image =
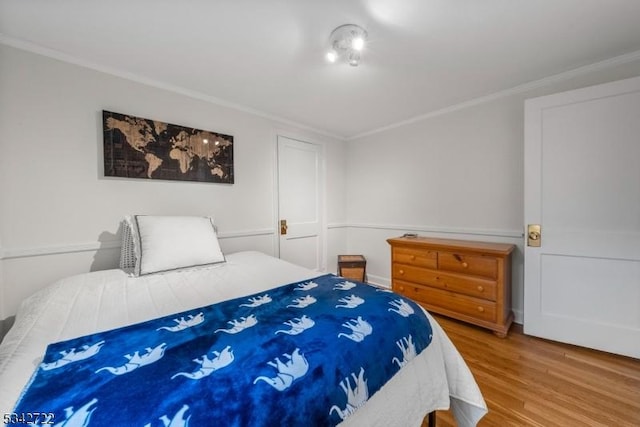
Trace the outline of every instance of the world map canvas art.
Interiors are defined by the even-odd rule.
[[[169,180],[195,181],[234,184],[233,151],[233,136],[112,112],[103,110],[104,154],[104,176]]]

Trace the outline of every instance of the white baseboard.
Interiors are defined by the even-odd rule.
[[[522,325],[524,324],[524,319],[523,314],[524,314],[522,310],[514,310],[516,309],[513,310],[514,314],[514,323],[516,323]]]
[[[384,288],[391,289],[391,280],[388,278],[383,277],[375,275],[372,275],[367,273],[367,282]]]

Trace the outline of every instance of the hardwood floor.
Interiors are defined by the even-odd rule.
[[[521,325],[514,324],[507,338],[501,340],[489,331],[440,316],[435,316],[456,346],[471,369],[488,405],[489,413],[480,421],[479,426],[560,426],[564,427],[585,426],[640,426],[640,360],[540,339],[523,335]],[[437,415],[437,427],[456,426],[449,411],[439,411]]]

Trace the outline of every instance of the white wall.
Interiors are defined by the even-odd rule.
[[[427,235],[516,243],[520,246],[515,255],[513,305],[520,320],[523,306],[522,261],[523,198],[523,101],[527,98],[640,75],[640,61],[578,74],[571,78],[550,79],[549,84],[456,110],[345,143],[272,120],[6,46],[0,45],[0,320],[14,313],[21,299],[54,280],[72,274],[115,267],[119,250],[119,221],[124,214],[137,213],[214,215],[219,226],[223,249],[228,252],[252,248],[274,254],[276,241],[275,192],[275,143],[277,133],[325,145],[326,158],[327,269],[334,272],[337,253],[362,253],[368,258],[367,271],[372,281],[388,285],[390,273],[389,248],[384,239],[412,230]],[[103,178],[101,109],[120,112],[235,135],[235,185]]]
[[[222,248],[228,252],[251,248],[275,255],[276,231],[275,144],[278,133],[325,145],[327,167],[327,223],[344,223],[344,142],[262,117],[10,47],[0,46],[0,319],[14,314],[21,299],[60,277],[88,271],[116,267],[119,253],[119,222],[124,215],[131,213],[213,215],[219,228]],[[201,183],[108,178],[103,177],[101,113],[103,109],[234,135],[235,185]],[[345,250],[344,228],[331,228],[327,235],[328,259]]]
[[[390,284],[390,251],[385,239],[410,231],[429,236],[504,242],[518,245],[513,264],[513,305],[517,321],[522,322],[523,297],[523,165],[524,99],[639,75],[640,60],[622,65],[587,68],[552,79],[534,89],[512,91],[475,105],[457,109],[393,129],[348,141],[346,178],[347,186],[347,217],[349,222],[347,242],[350,253],[363,253],[368,259],[367,269],[370,280],[386,285]]]

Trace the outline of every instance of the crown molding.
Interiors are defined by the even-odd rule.
[[[143,76],[106,66],[82,59],[72,55],[0,33],[0,43],[12,47],[41,55],[114,76],[178,94],[195,99],[242,112],[342,141],[351,141],[454,112],[475,106],[529,91],[586,74],[631,62],[640,59],[640,50],[625,54],[543,78],[484,96],[476,98],[446,107],[381,127],[350,136],[338,135],[328,131],[316,128],[219,98],[192,90],[169,84]]]
[[[5,35],[0,32],[0,43],[11,47],[40,55],[110,75],[139,83],[144,85],[171,92],[201,101],[232,109],[300,129],[342,141],[346,138],[332,133],[325,130],[319,129],[262,111],[199,92],[170,84],[141,75],[132,73],[86,60],[54,49],[47,48],[37,44]]]
[[[345,138],[346,142],[354,140],[425,120],[493,101],[526,92],[593,72],[635,61],[640,59],[640,49],[633,52],[615,57],[560,73],[480,97],[417,116],[411,118]]]

